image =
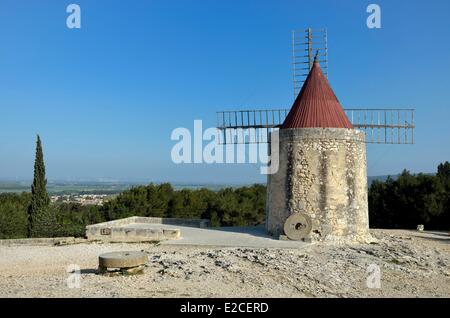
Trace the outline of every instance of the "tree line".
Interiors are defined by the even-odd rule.
[[[144,216],[186,218],[201,218],[210,219],[213,226],[251,226],[265,223],[265,210],[266,186],[257,184],[251,186],[236,188],[226,188],[216,191],[204,188],[195,190],[186,189],[176,190],[168,183],[139,186],[123,192],[101,206],[72,203],[51,203],[46,188],[45,169],[40,138],[37,136],[36,155],[32,188],[31,193],[13,194],[8,193],[0,194],[0,238],[48,237],[63,236],[84,236],[86,225],[132,216]],[[389,178],[385,181],[374,181],[370,186],[368,194],[370,226],[376,228],[392,228],[413,229],[418,224],[424,224],[426,229],[450,230],[450,162],[439,164],[436,175],[420,174],[414,175],[405,170],[395,179]]]
[[[371,227],[380,228],[401,228],[410,229],[415,228],[419,224],[424,224],[425,229],[445,230],[447,232],[450,228],[450,163],[447,162],[439,164],[436,175],[425,174],[421,173],[414,175],[405,169],[395,180],[389,176],[386,181],[374,181],[369,188],[369,217]]]
[[[86,225],[137,215],[144,216],[189,218],[204,218],[212,220],[212,226],[242,226],[263,224],[265,219],[265,203],[266,187],[262,185],[234,188],[226,188],[216,191],[205,189],[189,190],[191,189],[176,190],[168,183],[139,186],[123,192],[101,206],[92,206],[75,203],[54,203],[49,206],[55,216],[54,233],[42,233],[48,236],[84,236]],[[424,224],[426,229],[450,230],[450,163],[447,162],[439,165],[436,175],[420,174],[414,175],[405,170],[395,179],[389,178],[385,181],[374,181],[369,188],[369,218],[371,228],[392,228],[415,229],[418,224]],[[0,238],[21,238],[30,236],[28,213],[32,198],[31,193],[14,194],[0,194]]]
[[[216,191],[206,189],[192,190],[186,189],[175,191],[169,183],[148,185],[135,187],[118,195],[101,206],[90,205],[86,206],[75,203],[51,203],[46,187],[45,167],[41,139],[37,135],[33,183],[31,187],[31,194],[26,193],[18,194],[0,194],[0,238],[44,237],[67,236],[84,236],[86,225],[132,216],[145,216],[187,218],[205,218],[210,219],[213,226],[239,226],[260,224],[264,221],[265,187],[261,185],[237,188],[228,188]]]
[[[146,186],[138,186],[124,192],[106,202],[103,206],[89,205],[82,205],[78,203],[51,203],[48,208],[51,215],[55,215],[55,221],[49,233],[47,226],[41,235],[29,231],[29,222],[28,213],[32,198],[31,193],[14,194],[8,193],[0,194],[0,238],[48,237],[65,236],[84,236],[86,225],[98,223],[131,216],[143,216],[189,218],[203,218],[210,219],[213,226],[250,226],[264,223],[265,213],[265,186],[258,185],[236,188],[226,188],[216,191],[210,190],[205,188],[196,190],[185,189],[176,191],[168,182],[163,184],[150,184]]]

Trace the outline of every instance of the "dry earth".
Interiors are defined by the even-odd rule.
[[[373,230],[371,234],[378,239],[378,244],[337,246],[314,244],[301,249],[273,248],[225,248],[142,244],[110,244],[86,243],[62,246],[0,246],[0,297],[7,297],[450,297],[450,237],[445,233],[437,233],[395,230]],[[105,252],[121,250],[143,250],[149,254],[148,267],[143,275],[112,277],[100,276],[96,274],[98,255]],[[367,269],[370,264],[377,264],[381,270],[381,288],[367,288]],[[65,271],[70,264],[77,264],[81,269],[80,288],[68,288],[66,279],[71,275]]]

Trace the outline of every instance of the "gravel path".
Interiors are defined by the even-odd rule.
[[[372,234],[379,240],[378,244],[337,246],[318,244],[310,245],[301,249],[279,248],[232,248],[138,244],[110,244],[86,243],[62,246],[0,246],[0,297],[450,297],[450,237],[444,233],[439,233],[393,230],[373,230]],[[143,250],[149,254],[148,266],[143,275],[110,277],[96,275],[96,270],[99,254],[112,251]],[[370,264],[377,264],[381,271],[381,288],[367,288],[367,269]],[[76,264],[81,269],[80,288],[68,288],[67,278],[71,275],[65,271],[70,264]]]

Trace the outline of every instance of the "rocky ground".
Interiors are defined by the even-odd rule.
[[[62,246],[0,246],[0,297],[450,297],[450,236],[446,233],[423,233],[415,231],[387,230],[373,230],[372,235],[378,239],[378,244],[337,246],[314,244],[301,249],[273,248],[269,249],[237,248],[222,248],[144,244],[113,244],[85,243]],[[148,253],[149,260],[143,275],[110,277],[97,275],[98,254],[119,250],[141,250]],[[379,266],[381,274],[381,288],[367,288],[368,267],[372,264]],[[77,282],[67,271],[72,263],[81,268],[80,288],[69,288],[66,281]]]

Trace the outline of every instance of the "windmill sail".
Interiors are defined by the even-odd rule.
[[[414,144],[414,109],[376,109],[354,108],[343,108],[348,118],[355,129],[359,129],[365,131],[366,135],[366,143],[385,144]],[[280,128],[290,110],[285,108],[281,109],[238,110],[224,111],[217,112],[217,127],[219,134],[220,143],[227,144],[268,143],[270,141],[268,137],[270,132]]]
[[[294,101],[292,108],[221,111],[217,112],[217,127],[219,134],[219,143],[227,144],[270,143],[269,132],[279,129],[285,122],[285,128],[320,127],[324,124],[328,127],[354,128],[365,131],[367,143],[390,144],[414,144],[414,109],[406,108],[375,109],[371,108],[342,108],[330,87],[327,80],[328,64],[327,29],[308,29],[304,31],[292,31],[293,59]],[[315,50],[315,57],[312,56]]]
[[[315,29],[309,28],[305,30],[292,30],[292,62],[293,82],[294,98],[296,98],[307,76],[313,65],[314,54],[317,53],[319,58],[318,61],[321,65],[323,70],[323,74],[328,78],[328,55],[327,32],[327,28]]]

